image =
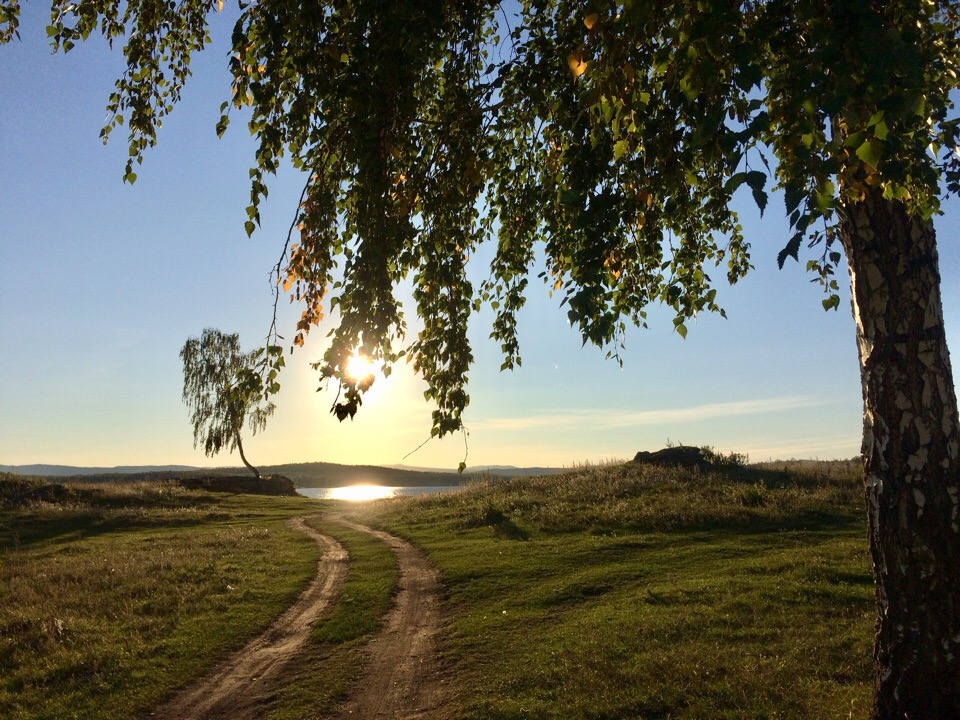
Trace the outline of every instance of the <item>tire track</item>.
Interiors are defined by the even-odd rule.
[[[339,598],[347,574],[348,558],[346,551],[338,542],[307,525],[303,516],[287,521],[290,527],[309,536],[322,550],[315,578],[294,604],[282,613],[266,631],[217,666],[205,677],[179,694],[152,714],[153,720],[251,720],[258,717],[258,701],[285,683],[280,673],[307,641],[311,624]]]
[[[379,539],[393,550],[399,565],[399,591],[380,633],[367,647],[367,665],[355,694],[345,702],[337,716],[338,720],[417,719],[445,720],[451,717],[451,706],[454,699],[453,689],[439,662],[438,651],[447,623],[439,572],[424,552],[402,539],[351,521],[339,515],[332,515],[332,521]]]

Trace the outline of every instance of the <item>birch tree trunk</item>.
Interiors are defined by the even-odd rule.
[[[874,720],[927,720],[960,718],[960,443],[956,396],[943,323],[936,239],[932,222],[908,215],[902,203],[885,200],[875,187],[862,202],[845,204],[839,227],[850,270],[853,314],[856,322],[864,407],[863,457],[870,546],[878,612],[874,650]]]
[[[257,480],[261,479],[258,469],[251,464],[247,459],[243,450],[241,437],[243,424],[243,414],[238,412],[232,405],[230,409],[230,414],[234,436],[235,443],[240,455],[241,459],[244,464],[254,475]]]
[[[258,469],[251,464],[247,459],[244,453],[240,437],[238,432],[236,439],[236,443],[241,459],[244,464],[254,475],[257,480],[261,479]]]

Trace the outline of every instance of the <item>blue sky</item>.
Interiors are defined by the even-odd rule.
[[[193,61],[194,76],[131,187],[120,182],[127,153],[122,127],[105,148],[99,140],[106,99],[122,67],[121,55],[96,39],[63,56],[49,54],[43,4],[25,3],[20,41],[0,50],[0,465],[240,464],[237,455],[208,458],[194,448],[186,409],[180,399],[182,376],[178,352],[184,341],[209,326],[238,333],[248,349],[262,341],[272,316],[268,271],[276,261],[300,191],[295,173],[285,172],[273,182],[259,231],[249,240],[243,232],[252,144],[242,122],[235,122],[219,142],[213,128],[230,87],[226,69],[228,19],[215,28],[215,44]],[[787,235],[780,198],[773,197],[765,217],[745,201],[741,219],[753,246],[755,271],[734,288],[720,287],[719,298],[730,318],[701,317],[681,340],[665,312],[651,312],[651,329],[629,331],[622,370],[597,348],[585,347],[556,304],[536,282],[520,321],[523,367],[501,374],[498,345],[488,339],[490,314],[482,312],[471,328],[477,362],[471,374],[468,464],[562,465],[616,458],[662,447],[668,440],[748,453],[752,459],[855,456],[860,448],[861,402],[854,333],[845,286],[840,312],[823,312],[820,290],[795,262],[779,272],[775,258]],[[464,456],[463,437],[434,441],[404,460],[429,435],[431,407],[423,401],[423,384],[404,367],[377,383],[356,420],[340,425],[328,412],[332,396],[319,392],[309,364],[323,353],[323,328],[289,359],[276,414],[265,433],[245,442],[251,461],[261,464],[314,461],[454,467]],[[960,336],[959,203],[951,200],[938,224],[948,342],[955,348]],[[280,320],[291,330],[299,311],[285,304]]]

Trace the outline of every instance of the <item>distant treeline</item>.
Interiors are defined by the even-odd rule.
[[[504,466],[469,468],[462,476],[453,471],[396,468],[364,465],[346,465],[323,462],[310,462],[260,466],[260,472],[266,475],[280,475],[290,478],[297,487],[336,487],[355,484],[368,484],[388,486],[438,486],[461,485],[483,476],[501,477],[527,475],[531,476],[559,473],[562,469],[537,467],[521,468]],[[185,466],[152,466],[105,468],[87,468],[51,465],[31,465],[27,466],[0,466],[0,472],[5,471],[20,475],[46,478],[61,482],[79,481],[88,482],[152,481],[245,474],[245,469],[236,467],[214,468],[200,468]]]
[[[370,466],[355,466],[318,462],[263,466],[259,468],[264,475],[280,475],[290,478],[297,487],[335,487],[354,484],[369,484],[393,486],[433,486],[458,485],[476,476],[459,475],[454,473],[416,471]],[[24,476],[41,477],[59,482],[81,481],[87,483],[129,481],[156,481],[245,474],[246,469],[230,468],[187,468],[172,470],[159,470],[143,469],[124,472],[124,467],[114,470],[103,468],[71,468],[63,466],[35,466],[1,468]]]
[[[365,465],[344,465],[320,462],[262,466],[261,473],[282,475],[291,479],[297,487],[336,487],[345,485],[364,484],[391,486],[435,486],[458,485],[471,479],[453,472],[436,472],[416,471]],[[211,475],[225,474],[237,474],[237,469],[233,468],[199,471],[195,474]]]

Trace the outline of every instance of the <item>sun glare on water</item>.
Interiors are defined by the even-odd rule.
[[[333,488],[327,497],[331,499],[353,501],[366,501],[391,497],[395,494],[396,488],[390,487],[371,485],[356,485],[352,486]]]

